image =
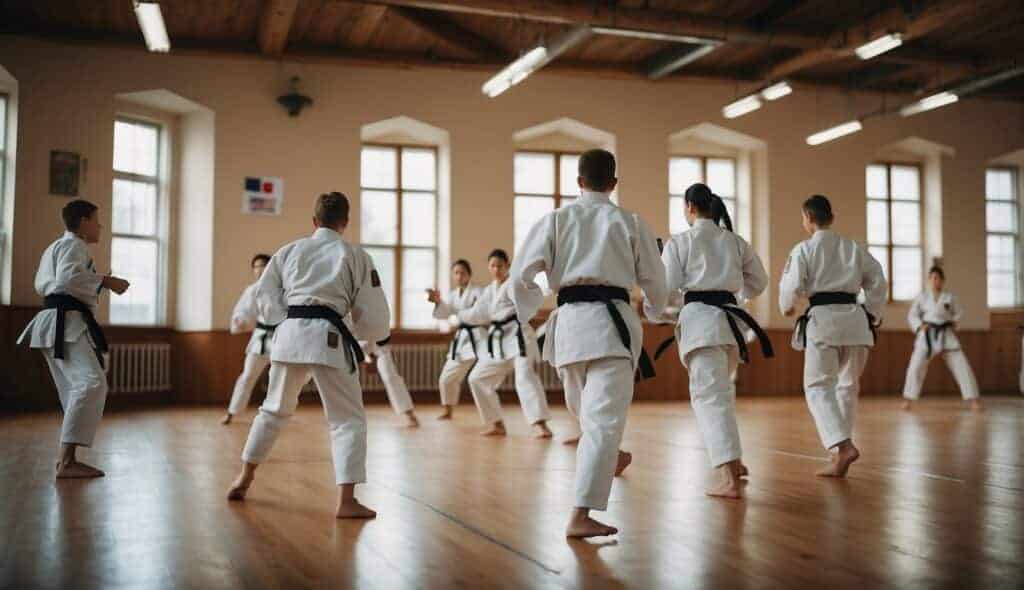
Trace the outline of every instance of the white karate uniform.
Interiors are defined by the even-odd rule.
[[[448,406],[453,406],[459,403],[462,382],[477,360],[477,348],[473,345],[473,341],[465,331],[460,331],[453,337],[457,339],[454,345],[454,360],[449,349],[439,379],[439,387],[441,403]],[[435,306],[433,313],[434,319],[447,320],[462,310],[470,308],[475,304],[482,291],[481,287],[469,285],[462,289],[453,289],[449,294],[447,300]],[[477,344],[487,339],[487,328],[472,328],[473,336]],[[451,322],[457,331],[460,324],[457,319]]]
[[[959,340],[952,326],[945,329],[940,337],[938,329],[930,326],[921,330],[924,324],[943,324],[949,322],[957,323],[962,316],[963,310],[955,296],[945,290],[936,297],[930,290],[925,290],[915,299],[908,313],[908,322],[912,331],[916,333],[914,348],[908,367],[903,392],[904,398],[914,400],[919,399],[927,372],[928,365],[932,357],[942,355],[960,389],[963,399],[968,400],[975,399],[979,396],[978,385],[974,374],[961,348]],[[927,339],[931,337],[932,350],[929,358]]]
[[[476,353],[478,360],[469,375],[469,385],[482,420],[486,424],[493,424],[503,420],[497,389],[509,374],[514,371],[516,391],[526,420],[531,424],[548,420],[550,416],[545,391],[535,367],[540,358],[535,332],[529,323],[520,319],[525,354],[521,354],[515,322],[505,324],[500,335],[489,336],[490,332],[486,331],[483,338],[478,340]],[[500,321],[516,315],[516,310],[511,297],[510,280],[500,283],[494,280],[484,288],[473,305],[454,314],[460,323],[472,325],[490,326],[491,322]]]
[[[270,363],[270,355],[272,340],[266,329],[258,327],[258,323],[267,324],[260,315],[255,297],[257,282],[246,287],[233,310],[230,322],[230,333],[235,334],[251,330],[252,334],[246,348],[243,370],[236,380],[228,409],[228,414],[235,415],[244,412],[249,403],[253,388],[264,370]]]
[[[353,337],[375,342],[389,337],[390,311],[371,258],[359,246],[346,243],[335,230],[320,227],[312,235],[283,246],[271,259],[258,284],[256,296],[260,313],[272,323],[279,324],[275,331],[268,394],[252,426],[241,459],[257,465],[266,459],[280,431],[293,414],[302,386],[312,377],[320,393],[329,427],[336,484],[364,482],[366,477],[366,422],[357,366],[352,361],[347,344],[333,325],[325,319],[286,319],[288,305],[320,305],[330,307],[343,318],[350,313]]]
[[[28,343],[31,348],[40,349],[46,360],[55,383],[64,413],[60,443],[87,446],[92,444],[103,412],[108,389],[105,371],[99,361],[85,321],[79,311],[67,311],[65,315],[64,359],[54,358],[54,346],[56,338],[57,309],[45,309],[37,313],[19,337],[18,344]],[[65,233],[42,253],[34,284],[37,293],[41,296],[64,294],[74,297],[95,311],[102,286],[103,276],[96,272],[86,242],[71,232]]]
[[[861,245],[830,230],[819,230],[809,239],[798,244],[790,253],[780,284],[779,304],[783,312],[794,309],[799,299],[819,293],[836,292],[859,294],[863,291],[863,304],[822,305],[812,308],[806,328],[806,348],[794,332],[793,345],[796,350],[805,349],[804,378],[805,395],[823,445],[828,449],[852,437],[860,379],[867,360],[869,348],[874,345],[874,337],[865,312],[871,313],[877,325],[881,323],[887,294],[887,286],[880,264]]]
[[[642,347],[643,335],[640,318],[629,302],[614,302],[629,331],[631,348],[626,349],[604,302],[567,303],[549,314],[543,357],[559,370],[569,411],[579,419],[582,435],[578,445],[574,506],[602,510],[606,509],[633,390],[633,377]],[[531,228],[512,267],[509,282],[520,322],[534,316],[545,298],[534,277],[544,271],[552,291],[575,285],[597,285],[630,289],[639,284],[651,302],[652,316],[660,313],[667,300],[664,271],[653,235],[641,218],[614,205],[606,193],[584,191],[577,201],[544,216]]]
[[[390,404],[394,412],[399,415],[404,414],[414,409],[414,405],[407,385],[400,373],[394,360],[389,343],[382,344],[366,341],[359,341],[360,345],[366,355],[372,355],[376,357],[376,367],[380,378],[384,386]]]
[[[690,397],[695,416],[713,467],[741,458],[742,453],[735,411],[735,386],[732,378],[738,363],[738,344],[729,325],[726,312],[717,307],[694,301],[682,308],[675,328],[680,360],[689,372]],[[673,292],[706,291],[727,291],[742,300],[748,300],[762,293],[767,285],[768,277],[763,265],[751,246],[739,236],[718,226],[710,219],[697,219],[691,228],[672,237],[666,245],[662,256],[668,289]],[[745,329],[745,324],[736,320]]]

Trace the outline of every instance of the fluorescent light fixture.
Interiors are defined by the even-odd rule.
[[[540,45],[532,49],[518,58],[484,83],[482,87],[482,92],[493,99],[515,85],[521,82],[531,74],[576,45],[591,37],[593,33],[592,28],[585,24],[575,26],[547,45]]]
[[[807,144],[814,146],[860,131],[863,127],[859,120],[853,120],[847,122],[811,135],[806,140]]]
[[[760,93],[763,98],[770,101],[773,101],[788,95],[792,93],[792,87],[785,81],[781,81],[764,88]]]
[[[661,41],[701,45],[721,45],[724,40],[715,38],[675,34],[615,27],[594,26],[590,28],[595,34]]]
[[[722,110],[723,117],[730,119],[738,117],[758,109],[762,107],[762,102],[757,95],[749,95],[725,106]]]
[[[959,95],[946,91],[929,96],[903,107],[899,111],[901,116],[907,117],[954,103],[959,100]]]
[[[858,57],[863,60],[868,60],[891,50],[902,45],[902,35],[899,33],[890,33],[869,42],[856,48],[855,52]]]
[[[134,7],[135,13],[149,51],[164,53],[170,51],[170,42],[159,4],[155,2],[142,2],[136,1]]]

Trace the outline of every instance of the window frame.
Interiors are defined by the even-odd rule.
[[[925,220],[924,167],[921,162],[894,160],[877,160],[868,163],[865,169],[865,228],[867,232],[867,204],[873,201],[886,203],[887,244],[874,244],[865,239],[868,249],[875,248],[886,248],[887,290],[887,303],[904,303],[913,301],[913,297],[906,299],[895,299],[893,293],[893,253],[895,249],[918,249],[922,270],[926,270],[924,255],[924,224]],[[917,246],[898,245],[893,243],[893,222],[892,205],[894,201],[914,202],[918,203],[919,218],[918,225],[919,229]],[[914,167],[918,173],[918,201],[908,201],[904,199],[893,199],[892,188],[892,174],[891,170],[893,166]],[[868,195],[866,175],[869,166],[881,166],[886,168],[886,195],[885,200]],[[919,279],[923,290],[923,275]]]
[[[4,211],[7,197],[6,184],[7,173],[11,163],[8,159],[9,130],[10,110],[11,106],[10,95],[0,90],[0,100],[3,104],[3,117],[0,117],[0,212]],[[0,272],[3,272],[4,261],[6,257],[4,253],[7,246],[8,230],[3,225],[2,219],[0,219]]]
[[[115,238],[122,238],[149,241],[155,243],[157,255],[156,291],[154,319],[152,323],[128,323],[114,322],[112,313],[113,299],[108,299],[108,313],[112,325],[130,327],[152,327],[164,325],[166,321],[167,285],[165,240],[166,216],[164,177],[167,173],[164,160],[165,156],[166,125],[159,121],[139,116],[127,114],[118,114],[115,118],[115,127],[117,122],[154,128],[157,132],[156,143],[156,175],[154,176],[119,171],[112,165],[112,183],[118,180],[151,184],[155,189],[156,200],[155,206],[154,235],[149,235],[118,232],[114,230],[112,205],[110,234],[111,250]]]
[[[513,166],[515,157],[520,154],[549,155],[554,156],[554,192],[550,194],[522,192],[516,192],[513,178],[513,194],[514,198],[521,197],[533,197],[554,198],[554,208],[556,210],[562,206],[562,202],[564,198],[575,199],[579,198],[580,194],[572,195],[566,195],[561,193],[561,159],[566,156],[580,158],[584,152],[579,152],[566,150],[515,149],[513,156]]]
[[[677,159],[694,159],[700,161],[701,181],[707,185],[708,169],[708,160],[729,160],[732,164],[733,171],[734,195],[722,197],[723,201],[732,201],[732,220],[734,232],[739,233],[741,229],[739,223],[740,212],[739,207],[739,181],[738,158],[731,156],[725,156],[684,153],[669,154],[667,163],[668,167],[666,172],[670,175],[672,160]],[[669,186],[668,198],[669,212],[668,220],[671,224],[671,206],[673,198],[679,198],[685,200],[685,193],[672,193]]]
[[[432,328],[408,328],[402,325],[402,274],[404,250],[432,251],[434,255],[434,285],[439,280],[440,248],[438,243],[440,230],[439,217],[439,204],[440,167],[438,146],[432,145],[394,142],[362,141],[360,148],[360,158],[365,147],[396,149],[396,185],[394,189],[375,187],[363,187],[362,182],[362,167],[360,163],[360,207],[366,206],[362,199],[362,194],[367,191],[394,191],[396,195],[396,244],[379,244],[360,241],[362,247],[393,250],[394,255],[394,301],[390,302],[392,309],[392,329],[410,332],[434,332]],[[407,193],[433,193],[435,206],[434,228],[435,240],[434,246],[404,245],[402,240],[404,196]],[[407,190],[402,187],[402,154],[405,149],[414,150],[428,150],[433,152],[435,168],[435,185],[433,190]],[[360,232],[362,228],[360,220]]]
[[[988,203],[1013,203],[1017,214],[1016,232],[994,231],[989,231],[987,213],[985,222],[986,252],[986,305],[989,309],[998,310],[1012,310],[1024,308],[1024,263],[1021,225],[1024,220],[1024,213],[1021,206],[1020,181],[1020,168],[1012,165],[986,165],[984,169],[986,176],[989,171],[1003,171],[1011,173],[1012,198],[1008,200],[989,199],[986,179],[984,202],[987,208]],[[1013,237],[1015,242],[1014,255],[1014,275],[1015,295],[1013,303],[1006,305],[991,305],[988,301],[987,279],[989,274],[987,245],[989,236]]]

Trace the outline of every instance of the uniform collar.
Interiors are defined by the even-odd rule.
[[[692,226],[693,228],[704,227],[713,227],[717,228],[719,226],[712,219],[706,218],[696,218]]]
[[[313,239],[318,239],[325,240],[330,239],[341,240],[343,236],[338,232],[336,230],[324,227],[321,227],[316,229],[312,235]]]
[[[585,201],[603,204],[610,204],[610,192],[602,192],[587,190],[581,190],[581,199]]]
[[[70,230],[66,230],[63,235],[63,239],[68,239],[77,240],[83,243],[86,243],[85,240]]]

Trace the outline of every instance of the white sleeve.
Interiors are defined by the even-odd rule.
[[[353,332],[357,339],[375,343],[387,339],[390,333],[390,309],[378,274],[371,257],[360,248],[352,258],[353,274],[353,284],[356,289],[351,311]]]
[[[951,304],[951,308],[952,317],[951,321],[955,323],[959,323],[962,317],[964,312],[963,308],[960,304],[958,298],[954,295],[950,295]]]
[[[682,297],[681,290],[685,274],[685,261],[687,257],[688,244],[684,238],[677,239],[673,238],[669,240],[660,256],[660,261],[663,267],[666,289],[666,306],[670,300],[679,303],[678,310],[682,309]],[[652,303],[645,296],[644,303],[644,313],[646,317],[653,320],[666,312],[664,307],[660,310],[655,309]]]
[[[806,296],[807,268],[802,252],[801,245],[797,245],[792,251],[788,258],[779,286],[779,309],[784,313],[795,308],[799,298]]]
[[[55,262],[55,283],[58,289],[54,292],[68,294],[82,301],[93,301],[102,286],[103,276],[97,273],[91,268],[89,254],[85,245],[77,241],[68,241],[69,247],[56,248],[54,252]]]
[[[645,222],[638,215],[633,214],[636,236],[633,246],[636,269],[637,283],[644,295],[644,311],[647,318],[654,319],[660,314],[667,304],[669,289],[666,283],[666,271],[654,236]]]
[[[287,255],[280,251],[271,257],[256,287],[254,296],[258,313],[262,317],[269,323],[276,324],[287,318],[287,305],[285,299],[281,271],[282,257]]]
[[[473,325],[482,325],[489,324],[492,320],[492,316],[491,312],[494,289],[486,288],[480,295],[472,306],[458,311],[456,315],[458,319],[461,323]]]
[[[908,311],[907,320],[910,327],[913,332],[917,332],[923,323],[920,302],[921,298],[920,295],[914,299]]]
[[[743,240],[738,238],[742,246],[742,261],[743,287],[740,292],[739,296],[741,300],[747,301],[761,294],[767,286],[768,282],[768,276],[764,267],[760,259],[752,247]]]
[[[862,287],[864,292],[866,309],[875,319],[876,325],[880,325],[884,317],[885,305],[888,294],[888,286],[880,263],[864,248],[862,276]]]
[[[521,244],[521,250],[515,257],[510,272],[510,296],[515,306],[518,319],[521,323],[525,323],[535,316],[544,301],[544,293],[535,280],[537,274],[550,269],[553,265],[554,249],[553,227],[555,220],[555,213],[549,213],[534,224]]]
[[[243,291],[233,310],[230,322],[230,333],[235,334],[253,330],[258,320],[258,308],[256,304],[255,295],[256,288],[255,285],[251,285]]]

